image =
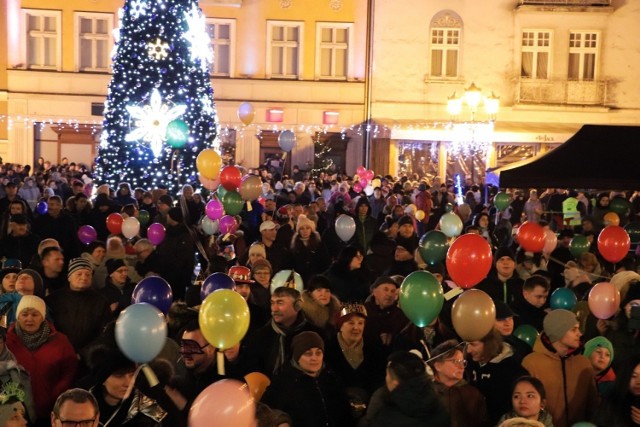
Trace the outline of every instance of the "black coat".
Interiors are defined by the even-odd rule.
[[[323,368],[318,377],[312,377],[291,366],[287,366],[281,374],[275,376],[263,396],[261,401],[273,408],[279,409],[290,415],[294,426],[307,427],[344,427],[353,426],[354,422],[350,416],[348,404],[340,378],[332,372]]]
[[[323,274],[329,279],[332,287],[331,291],[342,303],[353,302],[363,303],[370,294],[370,288],[371,281],[368,276],[367,271],[361,268],[354,270],[343,269],[334,262]]]
[[[156,256],[152,257],[152,264],[148,266],[150,270],[158,274],[168,282],[172,290],[174,300],[184,299],[186,287],[191,285],[193,273],[195,265],[195,246],[187,227],[183,224],[178,225],[167,227],[164,241],[157,246],[155,252]]]
[[[20,236],[8,235],[0,240],[0,257],[13,258],[20,260],[24,269],[30,264],[31,260],[37,253],[38,246],[41,240],[40,237],[32,233],[28,232],[25,236]]]

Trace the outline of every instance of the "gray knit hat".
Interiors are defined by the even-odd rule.
[[[80,257],[78,258],[74,258],[70,260],[68,268],[68,278],[76,271],[83,269],[87,269],[93,272],[93,266],[90,261],[84,258]]]
[[[569,330],[579,323],[577,317],[573,312],[563,309],[556,309],[546,315],[543,321],[543,329],[545,334],[547,335],[551,342],[559,341]]]

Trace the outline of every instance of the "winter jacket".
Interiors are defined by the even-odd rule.
[[[47,341],[34,351],[29,350],[22,342],[15,330],[15,325],[8,330],[6,338],[6,345],[15,356],[17,361],[30,373],[36,414],[39,419],[48,418],[58,395],[70,388],[75,378],[77,367],[77,360],[75,352],[71,344],[65,335],[59,332],[58,333],[50,323],[51,332]]]
[[[302,311],[304,312],[306,319],[319,328],[327,331],[328,335],[333,335],[335,328],[336,314],[340,311],[341,303],[335,295],[331,295],[331,300],[327,306],[323,306],[313,298],[309,291],[305,290],[302,294]]]
[[[323,274],[329,279],[332,287],[331,291],[341,302],[345,303],[349,302],[354,303],[354,302],[363,303],[370,294],[369,287],[371,283],[368,272],[362,268],[351,270],[347,268],[341,268],[342,266],[334,262]]]
[[[434,388],[441,402],[451,417],[451,427],[470,427],[468,426],[480,427],[487,426],[487,414],[486,403],[484,397],[476,388],[461,380],[450,388],[437,381],[433,381]]]
[[[541,423],[546,427],[554,427],[553,420],[549,412],[543,409],[539,414],[537,421]],[[500,426],[504,422],[510,419],[520,417],[512,411],[506,413],[501,417],[496,426]]]
[[[545,387],[547,398],[547,409],[551,413],[555,427],[570,427],[576,422],[588,420],[598,404],[598,397],[593,369],[590,362],[587,358],[575,351],[563,356],[557,353],[549,341],[548,337],[543,333],[535,343],[533,352],[523,359],[522,365],[533,376],[541,380]]]

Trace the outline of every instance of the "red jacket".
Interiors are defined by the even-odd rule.
[[[56,331],[50,323],[51,333],[48,341],[34,351],[30,351],[22,342],[15,331],[15,324],[11,326],[7,333],[6,340],[6,345],[15,356],[17,360],[29,373],[31,377],[32,388],[37,417],[45,419],[49,417],[58,395],[70,388],[75,378],[77,367],[77,358],[74,350],[66,335]]]

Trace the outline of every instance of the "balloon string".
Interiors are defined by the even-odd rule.
[[[252,206],[250,201],[247,201],[246,204],[248,213],[249,212],[253,211],[252,210]]]
[[[589,273],[578,267],[574,267],[576,268],[581,272],[589,276],[590,277],[606,279],[610,279],[610,276],[597,275],[593,273]],[[564,267],[566,267],[566,263],[556,258],[550,256],[546,259]]]
[[[218,375],[224,376],[225,374],[225,365],[224,367],[225,360],[223,351],[220,349],[218,349],[217,354],[217,369]]]

